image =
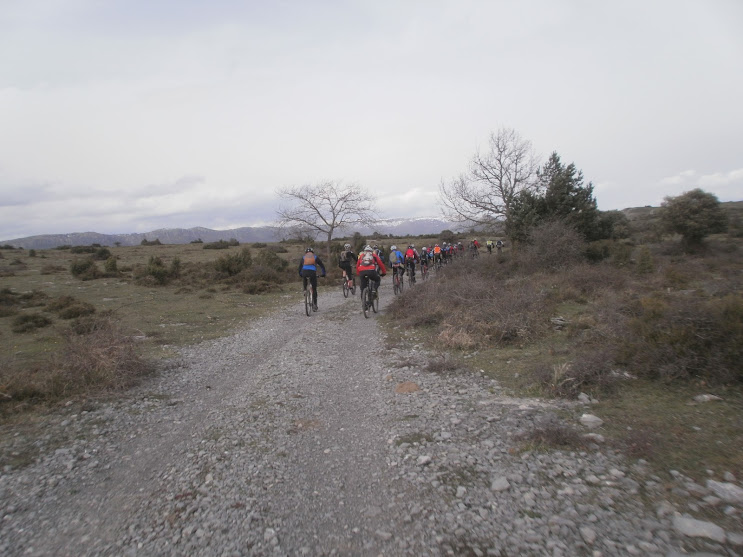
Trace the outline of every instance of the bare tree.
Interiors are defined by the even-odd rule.
[[[327,260],[330,261],[331,245],[334,234],[353,225],[369,225],[376,221],[375,198],[356,184],[346,185],[340,182],[327,181],[314,185],[306,185],[279,189],[278,194],[287,204],[278,209],[279,224],[284,227],[300,227],[326,239],[327,245]]]
[[[452,220],[492,229],[496,228],[499,223],[505,223],[507,233],[515,199],[523,192],[534,192],[540,187],[535,179],[538,164],[530,142],[521,138],[515,130],[508,128],[502,128],[496,133],[491,133],[488,150],[484,153],[477,151],[470,162],[468,172],[446,184],[442,182],[440,186],[440,194],[444,215]]]

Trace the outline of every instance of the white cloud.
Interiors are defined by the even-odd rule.
[[[696,175],[696,170],[688,170],[680,172],[676,175],[664,178],[659,182],[663,185],[672,185],[685,184],[693,181]]]
[[[742,187],[739,192],[743,197],[743,169],[738,169],[723,173],[715,173],[699,177],[699,182],[702,187],[726,186],[736,184]]]
[[[711,188],[728,198],[742,197],[739,167],[743,136],[743,79],[742,3],[671,0],[585,3],[579,0],[530,0],[520,3],[479,0],[379,0],[374,2],[288,1],[282,2],[91,0],[26,0],[0,3],[0,238],[88,229],[126,231],[164,222],[176,226],[264,223],[272,219],[276,188],[329,178],[358,183],[377,195],[385,217],[435,215],[438,185],[465,170],[469,158],[499,126],[513,127],[544,155],[556,150],[566,161],[573,161],[595,185],[601,209],[653,204],[692,187]]]

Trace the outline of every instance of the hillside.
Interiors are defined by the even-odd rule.
[[[165,244],[186,244],[199,239],[205,242],[215,242],[221,240],[235,239],[242,243],[280,241],[287,233],[277,226],[264,226],[262,227],[246,227],[224,230],[215,230],[203,227],[160,229],[144,233],[116,234],[103,234],[95,232],[85,232],[39,235],[0,241],[0,244],[27,249],[49,249],[65,245],[85,245],[98,244],[104,246],[129,246],[140,245],[144,239],[151,241],[158,239]],[[397,236],[432,234],[437,234],[445,229],[456,229],[457,224],[432,217],[404,219],[383,219],[370,227],[359,227],[348,233],[358,231],[365,236],[375,232]]]

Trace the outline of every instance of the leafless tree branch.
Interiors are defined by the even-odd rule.
[[[491,133],[487,152],[482,153],[478,151],[471,159],[467,173],[440,185],[440,197],[445,217],[460,222],[469,222],[485,227],[492,227],[499,222],[505,222],[507,229],[514,201],[521,191],[535,190],[539,187],[536,179],[537,161],[530,142],[521,138],[514,129],[502,128],[496,133]]]
[[[355,225],[372,225],[377,219],[375,205],[376,199],[357,184],[344,184],[339,181],[325,181],[314,185],[310,184],[280,189],[277,193],[285,203],[277,211],[280,227],[301,227],[325,238],[327,243],[327,255],[329,260],[331,242],[335,233]]]

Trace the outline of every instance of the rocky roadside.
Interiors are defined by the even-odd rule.
[[[280,311],[227,338],[183,349],[179,362],[120,399],[76,402],[46,417],[42,427],[3,429],[0,445],[4,467],[0,476],[0,555],[384,555],[739,555],[743,550],[743,490],[732,472],[701,485],[678,473],[655,475],[641,462],[630,462],[609,448],[595,428],[582,449],[566,451],[528,450],[522,436],[573,415],[591,412],[589,404],[510,398],[481,373],[459,370],[436,374],[425,370],[433,356],[418,345],[388,349],[376,321],[362,316],[357,299],[326,291],[320,297],[320,311],[307,319],[299,305]],[[32,462],[22,462],[29,449],[39,454]],[[393,293],[382,289],[382,309]]]

